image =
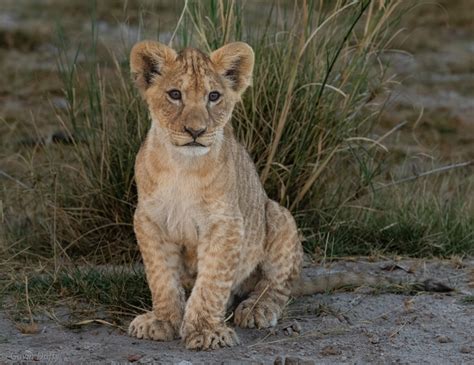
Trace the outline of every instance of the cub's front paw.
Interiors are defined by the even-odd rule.
[[[222,324],[207,328],[196,328],[196,326],[189,326],[183,323],[181,330],[181,335],[187,349],[194,350],[202,350],[217,349],[223,347],[230,347],[239,344],[239,340],[234,330]]]
[[[239,304],[235,311],[234,322],[237,325],[242,328],[266,328],[275,326],[281,314],[281,308],[275,303],[269,300],[264,299],[259,302],[252,298],[249,299],[245,300]]]
[[[177,332],[170,321],[163,321],[157,319],[153,312],[148,312],[138,316],[129,324],[128,334],[133,337],[136,337],[140,339],[149,339],[159,341],[170,341],[174,339],[179,338]]]

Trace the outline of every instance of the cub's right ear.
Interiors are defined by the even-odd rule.
[[[155,41],[143,41],[134,45],[131,51],[130,58],[130,62],[131,74],[136,86],[142,94],[149,88],[157,76],[162,75],[177,58],[177,54],[174,50],[167,46]]]

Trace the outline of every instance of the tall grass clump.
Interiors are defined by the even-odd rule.
[[[386,1],[297,1],[265,6],[264,11],[249,2],[213,0],[209,1],[186,1],[174,29],[168,33],[168,42],[176,48],[192,45],[209,52],[230,41],[244,40],[255,49],[256,61],[253,85],[237,107],[232,121],[239,140],[248,148],[270,197],[292,210],[308,239],[307,248],[312,250],[315,245],[327,246],[330,240],[335,253],[371,251],[370,240],[384,240],[380,236],[361,233],[349,237],[355,228],[346,222],[371,220],[365,209],[358,217],[348,207],[361,204],[360,197],[371,197],[362,204],[371,207],[375,198],[375,183],[385,169],[384,160],[387,150],[383,143],[389,134],[374,139],[371,133],[379,118],[385,93],[392,81],[379,57],[396,34],[396,23],[402,10],[402,2],[398,0]],[[41,247],[43,254],[66,258],[81,255],[104,263],[118,257],[128,260],[136,255],[132,226],[132,217],[136,201],[133,173],[135,156],[149,126],[146,108],[130,81],[127,56],[108,44],[104,47],[93,18],[89,44],[75,53],[77,46],[67,41],[67,35],[59,31],[58,66],[68,110],[55,112],[73,141],[71,146],[51,147],[47,153],[49,157],[41,169],[51,178],[35,184],[35,194],[41,197],[45,209],[39,217],[36,248]],[[385,248],[396,250],[399,246],[391,241]],[[397,217],[383,217],[383,224]]]

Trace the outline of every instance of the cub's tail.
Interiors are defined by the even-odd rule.
[[[449,292],[455,290],[444,283],[431,279],[409,281],[405,281],[400,279],[396,279],[384,276],[373,275],[365,273],[345,272],[334,273],[321,275],[314,278],[308,279],[300,277],[293,285],[291,295],[295,297],[320,293],[343,288],[355,288],[363,286],[376,287],[391,285],[401,285],[408,287],[414,291],[441,292]]]

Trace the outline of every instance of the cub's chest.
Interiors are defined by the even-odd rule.
[[[190,181],[180,181],[174,177],[162,180],[157,183],[153,193],[149,195],[143,203],[147,211],[150,218],[159,226],[161,231],[171,240],[180,242],[189,241],[197,241],[207,221],[208,213],[202,198],[202,192],[198,185]]]

